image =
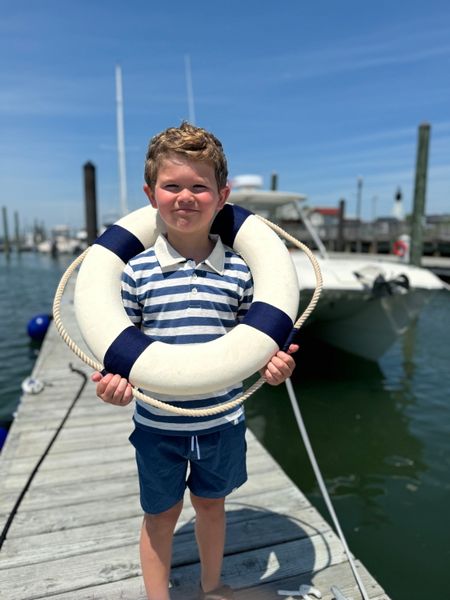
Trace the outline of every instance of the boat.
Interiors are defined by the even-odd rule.
[[[73,233],[67,225],[57,225],[52,229],[50,239],[44,240],[38,243],[36,246],[37,251],[44,254],[53,254],[51,255],[68,254],[72,255],[83,251],[87,246],[87,236],[84,230]]]
[[[233,181],[229,201],[248,209],[280,225],[285,217],[292,220],[294,215],[308,232],[316,247],[315,254],[323,276],[323,289],[318,304],[304,326],[316,338],[339,349],[371,361],[378,361],[417,318],[425,305],[438,290],[449,289],[447,285],[428,269],[410,265],[399,257],[364,254],[336,254],[328,253],[320,236],[309,217],[305,206],[307,197],[303,194],[263,189],[260,176],[237,176]],[[291,255],[297,271],[300,288],[300,313],[305,309],[316,286],[315,274],[305,253],[293,248]]]

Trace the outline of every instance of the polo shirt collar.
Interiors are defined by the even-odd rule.
[[[171,246],[166,237],[160,233],[154,245],[154,249],[156,257],[162,269],[186,262],[188,259],[180,254]],[[210,234],[210,239],[216,243],[211,253],[203,262],[220,275],[224,275],[225,255],[225,250],[219,235],[214,234]]]

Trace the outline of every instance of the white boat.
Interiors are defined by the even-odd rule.
[[[38,252],[46,254],[76,254],[87,248],[87,236],[85,231],[83,230],[76,233],[72,233],[69,227],[65,225],[57,225],[52,229],[50,239],[40,242],[35,246]]]
[[[396,259],[374,255],[330,255],[306,213],[304,205],[306,196],[300,194],[263,190],[259,176],[241,176],[234,180],[229,201],[276,222],[282,213],[292,218],[293,214],[304,224],[318,249],[316,255],[323,277],[323,290],[316,308],[305,324],[311,334],[329,344],[348,352],[373,361],[378,360],[408,328],[418,316],[422,308],[437,290],[448,289],[447,285],[429,270],[411,265]],[[313,268],[306,254],[296,248],[292,253],[292,258],[297,270],[301,294],[300,313],[304,310],[315,288],[316,282]]]

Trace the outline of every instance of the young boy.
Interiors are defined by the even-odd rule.
[[[253,290],[251,275],[245,262],[230,248],[223,246],[220,238],[210,235],[211,222],[226,202],[230,192],[226,160],[221,143],[213,134],[184,122],[179,128],[170,128],[151,139],[146,158],[144,191],[153,207],[157,208],[166,228],[166,234],[159,236],[154,246],[131,260],[124,270],[122,293],[125,309],[135,325],[155,339],[170,343],[204,342],[224,334],[240,321],[251,303]],[[227,600],[233,598],[231,587],[220,584],[225,538],[225,497],[246,481],[244,415],[242,406],[208,417],[186,417],[159,410],[138,400],[134,414],[135,430],[129,438],[135,448],[144,518],[141,532],[140,551],[143,576],[149,600],[169,600],[169,579],[173,533],[182,508],[185,486],[189,487],[191,500],[196,514],[195,530],[201,565],[199,599],[204,600]],[[130,383],[118,375],[96,373],[91,377],[97,384],[97,394],[104,402],[126,406],[132,399]],[[152,395],[178,405],[189,407],[207,407],[233,399],[242,392],[241,384],[196,397],[169,398]],[[261,372],[269,384],[277,385],[291,375],[295,364],[290,354],[299,348],[291,344],[288,353],[279,351]]]

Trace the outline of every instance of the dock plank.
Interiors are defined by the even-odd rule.
[[[11,568],[0,571],[0,588],[8,600],[31,600],[44,597],[49,592],[53,594],[72,591],[74,586],[86,588],[133,577],[141,573],[137,543],[123,544],[118,553],[117,548],[88,553],[67,558],[57,558],[47,562]],[[253,550],[244,551],[226,556],[223,570],[224,578],[233,581],[237,588],[253,586],[262,578],[267,581],[275,578],[288,577],[323,568],[343,561],[344,557],[340,542],[332,532],[326,533]],[[172,579],[174,587],[189,589],[187,584],[199,580],[197,560],[191,561],[189,565],[182,564],[173,570]],[[188,546],[194,547],[194,541],[190,535]]]
[[[88,526],[83,528],[64,530],[26,537],[26,545],[22,537],[9,540],[4,546],[0,570],[49,561],[55,556],[63,558],[114,548],[122,548],[128,545],[137,545],[143,515],[139,514],[132,517]],[[225,553],[229,554],[259,547],[262,539],[272,545],[326,531],[330,528],[320,515],[309,507],[303,508],[298,505],[291,505],[289,519],[261,506],[257,508],[253,507],[230,510],[227,515],[227,539]],[[174,544],[173,565],[197,561],[198,553],[193,537],[194,523],[194,513],[192,508],[181,517],[176,529],[176,539]],[[240,539],[244,535],[244,543]]]

